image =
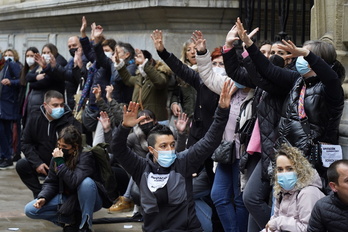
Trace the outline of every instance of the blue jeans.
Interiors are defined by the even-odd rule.
[[[90,229],[92,227],[92,223],[93,213],[101,209],[102,207],[102,200],[98,192],[97,187],[95,183],[91,178],[87,177],[82,182],[78,187],[77,191],[78,199],[80,204],[80,208],[82,215],[82,219],[80,225],[80,230],[87,221]],[[38,209],[33,206],[36,201],[36,199],[30,202],[26,205],[24,210],[26,215],[30,218],[35,219],[42,219],[50,221],[58,225],[67,224],[71,224],[71,217],[62,217],[58,212],[58,205],[65,201],[67,198],[67,196],[61,194],[57,194],[54,198],[45,204],[42,208]]]
[[[248,212],[244,205],[242,198],[242,193],[240,190],[240,180],[239,163],[238,159],[231,165],[221,164],[219,163],[216,170],[214,181],[211,193],[211,197],[216,208],[218,215],[223,226],[225,231],[232,232],[247,232],[248,216]]]
[[[205,232],[212,232],[213,230],[212,219],[212,210],[211,206],[207,203],[208,199],[210,202],[210,184],[208,176],[205,169],[203,169],[199,174],[197,177],[193,178],[193,196],[195,203],[195,207],[196,215],[201,224],[202,228]]]

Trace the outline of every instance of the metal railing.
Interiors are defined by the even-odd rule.
[[[256,27],[261,28],[256,38],[258,41],[263,40],[268,40],[275,41],[283,39],[291,39],[296,44],[301,46],[304,41],[309,40],[310,32],[310,10],[314,3],[314,0],[239,0],[239,14],[244,24],[245,28],[249,31]]]

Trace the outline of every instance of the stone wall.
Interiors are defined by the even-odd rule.
[[[190,0],[172,1],[160,0],[140,1],[102,0],[22,0],[12,1],[0,0],[0,35],[0,48],[3,50],[7,48],[14,48],[20,53],[22,63],[25,51],[29,46],[36,46],[40,51],[44,44],[50,42],[56,45],[59,51],[64,57],[68,58],[67,39],[73,35],[79,35],[82,15],[85,15],[89,24],[95,22],[103,26],[107,38],[111,37],[117,40],[131,43],[134,47],[149,50],[157,58],[150,36],[151,32],[155,29],[162,29],[164,33],[164,39],[166,47],[178,56],[183,43],[190,38],[193,30],[201,30],[207,38],[208,49],[224,44],[226,34],[231,27],[238,15],[238,1],[198,0]]]
[[[348,0],[314,0],[314,6],[312,10],[311,29],[311,39],[319,39],[327,41],[333,43],[337,49],[338,59],[346,68],[346,77],[345,82],[343,86],[345,93],[345,97],[348,98],[348,81],[347,77],[348,73]],[[348,159],[348,100],[345,100],[345,105],[339,131],[340,135],[339,142],[342,147],[344,158]]]

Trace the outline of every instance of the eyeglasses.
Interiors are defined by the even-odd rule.
[[[212,62],[212,65],[215,66],[224,67],[224,63],[222,62]]]

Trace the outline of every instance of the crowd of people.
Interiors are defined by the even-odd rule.
[[[105,37],[102,26],[92,23],[90,38],[86,33],[87,19],[83,16],[79,36],[69,37],[67,44],[71,57],[67,60],[59,54],[57,47],[50,43],[43,46],[41,52],[34,46],[25,51],[25,62],[21,65],[17,51],[11,48],[0,53],[0,170],[15,167],[20,179],[32,192],[34,199],[25,206],[25,213],[29,218],[49,220],[67,231],[92,231],[93,213],[104,207],[111,213],[133,211],[133,216],[143,221],[143,230],[149,232],[166,231],[247,232],[272,231],[345,231],[348,225],[348,162],[338,155],[329,165],[321,159],[323,146],[334,148],[338,143],[338,131],[344,103],[343,82],[346,70],[338,60],[334,45],[321,41],[306,41],[301,48],[289,40],[255,42],[252,38],[258,31],[258,27],[248,34],[239,18],[227,34],[225,44],[219,45],[210,54],[202,31],[195,31],[183,45],[180,59],[165,48],[162,30],[152,31],[151,38],[160,60],[155,60],[150,52],[141,48],[135,48],[129,43]],[[83,148],[96,146],[107,142],[107,155],[114,177],[114,187],[111,192],[107,189],[92,151]],[[222,160],[216,156],[229,157]]]

